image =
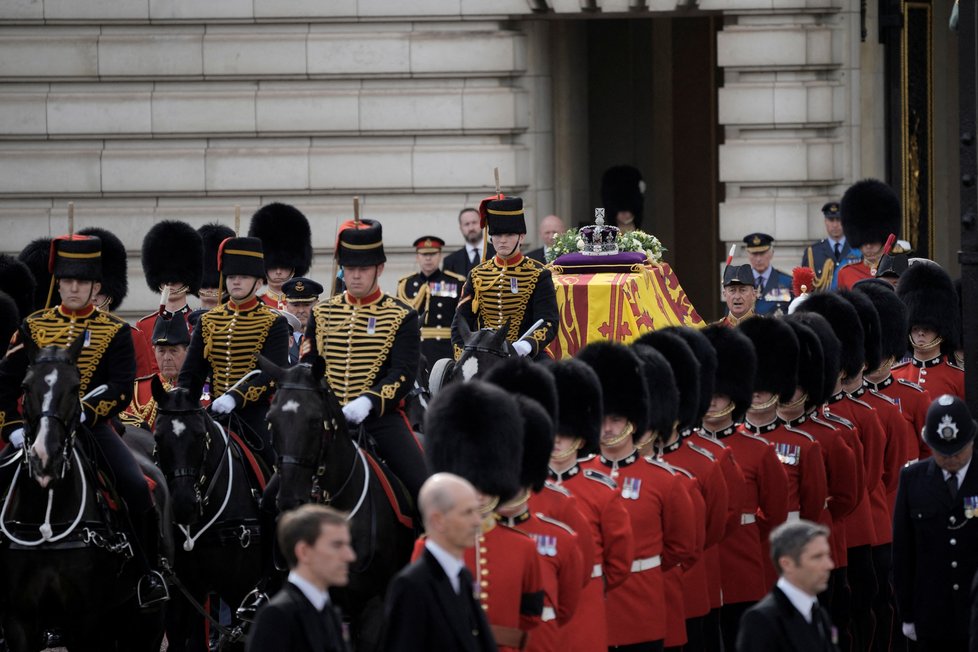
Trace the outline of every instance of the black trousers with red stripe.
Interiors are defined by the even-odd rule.
[[[374,442],[376,452],[399,478],[417,504],[418,494],[422,485],[429,475],[422,449],[410,427],[406,416],[400,408],[380,416],[371,416],[364,421],[363,426],[366,433]]]

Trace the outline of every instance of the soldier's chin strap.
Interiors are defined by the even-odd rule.
[[[938,335],[928,343],[922,344],[917,344],[914,340],[911,334],[909,338],[910,343],[914,349],[922,351],[929,351],[941,345],[943,341],[942,337]]]

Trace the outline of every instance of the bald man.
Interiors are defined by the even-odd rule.
[[[562,219],[555,215],[547,215],[540,223],[539,230],[540,241],[543,245],[526,253],[527,257],[534,259],[545,264],[546,262],[546,251],[550,246],[556,236],[565,232],[566,227]]]

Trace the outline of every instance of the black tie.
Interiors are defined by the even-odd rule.
[[[342,623],[336,610],[329,601],[324,606],[322,611],[323,621],[327,632],[327,636],[331,645],[339,645],[340,649],[344,649],[344,642]]]
[[[764,280],[762,276],[758,276],[755,280],[755,287],[758,292],[763,292],[764,282]]]
[[[469,261],[471,266],[474,266],[478,264],[478,253],[476,249],[470,250]]]
[[[946,483],[951,496],[953,501],[956,497],[958,490],[958,481],[956,473],[951,473],[949,477],[947,478]]]
[[[468,568],[463,565],[458,574],[459,584],[459,595],[465,596],[466,595],[473,596],[473,590],[474,580],[472,575]]]
[[[838,242],[834,244],[834,256],[835,262],[839,262],[839,261],[841,254],[841,243]]]

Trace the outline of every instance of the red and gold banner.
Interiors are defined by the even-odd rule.
[[[683,325],[700,328],[706,325],[690,302],[669,264],[662,263],[658,265],[633,266],[629,271],[579,274],[558,273],[560,268],[554,269],[553,277],[558,307],[559,321],[556,337],[546,349],[556,359],[575,356],[577,351],[591,341],[606,340],[628,343],[644,333],[666,327]]]

